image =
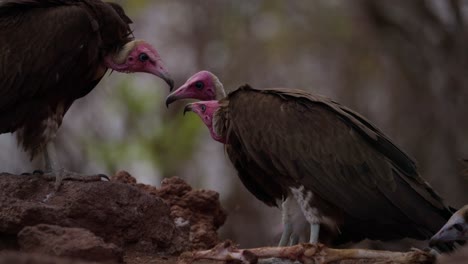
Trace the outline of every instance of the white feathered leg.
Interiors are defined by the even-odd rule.
[[[307,236],[305,234],[308,230],[308,223],[304,217],[303,213],[296,200],[294,196],[290,195],[292,196],[287,197],[282,204],[282,217],[284,229],[279,243],[279,246],[295,245],[301,241],[305,242],[307,240]]]
[[[290,203],[295,201],[289,197],[287,197],[282,204],[282,214],[283,230],[281,238],[278,246],[282,247],[288,245],[293,228],[292,217],[290,210],[291,212],[291,207]]]
[[[304,216],[307,221],[310,225],[310,236],[309,243],[317,243],[319,238],[320,224],[320,220],[323,217],[319,214],[318,210],[310,205],[314,195],[310,190],[306,190],[303,185],[298,188],[291,188],[291,191],[295,199],[299,205]]]

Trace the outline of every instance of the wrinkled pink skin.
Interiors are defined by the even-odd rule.
[[[180,87],[175,91],[168,96],[166,100],[166,106],[173,102],[177,100],[184,99],[188,99],[188,98],[201,100],[203,101],[212,100],[216,99],[216,89],[211,73],[207,71],[200,71],[191,77]],[[196,87],[197,82],[203,82],[203,87],[204,88],[200,89]]]
[[[212,101],[202,101],[196,102],[186,105],[184,112],[191,111],[195,113],[201,118],[203,122],[208,128],[210,132],[211,137],[215,140],[224,144],[226,144],[226,140],[223,137],[216,134],[213,128],[213,116],[215,112],[219,109],[219,105],[218,101],[214,100],[210,100]]]
[[[105,58],[105,65],[110,68],[116,71],[121,72],[127,73],[142,72],[149,73],[157,76],[161,78],[166,81],[172,90],[173,87],[173,82],[164,66],[164,65],[159,55],[155,49],[148,43],[143,42],[136,45],[134,49],[130,52],[123,64],[117,64],[110,56]],[[139,59],[141,54],[145,53],[148,57],[147,61],[142,61]]]

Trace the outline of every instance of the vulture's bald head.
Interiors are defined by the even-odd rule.
[[[208,71],[200,71],[192,76],[180,87],[175,91],[168,95],[166,99],[166,105],[168,106],[172,103],[178,100],[185,99],[195,99],[207,101],[210,100],[218,100],[226,97],[222,83],[219,80],[214,74]]]
[[[431,238],[430,243],[431,245],[435,245],[442,242],[459,241],[468,241],[468,205],[466,205],[453,214],[446,224]]]
[[[161,78],[169,85],[171,90],[173,89],[174,83],[163,63],[157,51],[148,43],[142,40],[136,40],[129,42],[120,49],[117,54],[110,55],[105,58],[106,66],[107,67],[119,72],[131,73],[138,72],[143,72],[155,75]]]
[[[216,126],[216,122],[215,113],[220,107],[218,100],[212,100],[210,101],[203,101],[191,103],[186,105],[184,109],[184,115],[188,111],[194,112],[201,118],[203,122],[208,128],[213,139],[222,143],[225,143],[225,140],[222,135],[218,135],[215,131],[214,127]]]

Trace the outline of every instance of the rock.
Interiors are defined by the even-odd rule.
[[[114,181],[123,183],[132,184],[133,185],[137,183],[136,179],[127,172],[122,170],[123,171],[118,171],[115,175],[111,176],[111,181]]]
[[[58,192],[53,195],[54,183],[47,181],[39,176],[20,176],[3,173],[0,178],[0,237],[14,237],[24,226],[34,226],[42,223],[67,227],[77,227],[87,229],[103,239],[108,243],[112,243],[127,250],[132,250],[162,254],[171,254],[189,249],[188,234],[181,229],[177,228],[172,218],[170,209],[164,201],[158,197],[129,184],[114,181],[108,182],[87,182],[65,181]]]
[[[219,195],[216,191],[200,190],[194,190],[180,178],[174,177],[163,180],[159,196],[170,203],[171,209],[171,215],[176,219],[183,223],[184,220],[190,222],[190,240],[193,249],[206,249],[214,247],[220,241],[216,232],[219,227],[223,225],[226,220],[226,215],[219,202]]]
[[[22,175],[0,174],[0,259],[0,263],[62,264],[75,263],[117,263],[123,261],[127,263],[158,263],[175,263],[177,259],[174,254],[190,250],[209,249],[220,241],[216,232],[226,219],[226,215],[220,205],[218,192],[192,189],[185,181],[176,177],[163,180],[161,188],[137,183],[131,175],[122,171],[112,177],[112,181],[92,182],[65,181],[58,192],[54,193],[54,182],[49,181],[38,175]],[[53,257],[49,255],[68,256],[66,257]]]
[[[68,258],[54,257],[41,254],[33,253],[22,253],[15,251],[0,251],[0,264],[59,264],[96,264],[96,262],[89,262],[78,260],[73,260]]]
[[[227,215],[221,206],[219,200],[219,193],[209,190],[194,190],[184,181],[176,176],[171,178],[167,178],[162,181],[162,185],[158,192],[159,197],[167,201],[171,208],[171,214],[182,226],[186,220],[190,225],[190,235],[191,247],[198,250],[211,248],[220,242],[219,238],[217,234],[217,229],[224,224]]]
[[[208,190],[195,190],[183,180],[178,177],[173,177],[164,179],[159,189],[149,185],[137,184],[126,171],[121,171],[111,178],[111,180],[119,181],[129,183],[152,195],[162,198],[170,207],[171,214],[177,226],[181,229],[188,228],[190,231],[190,236],[191,248],[195,250],[207,249],[211,248],[220,242],[217,232],[218,228],[223,225],[226,220],[226,214],[219,201],[219,195],[217,192]]]
[[[113,244],[105,243],[102,238],[96,236],[88,230],[81,228],[69,228],[52,225],[40,224],[35,226],[23,228],[18,235],[18,243],[22,251],[30,253],[40,253],[53,256],[79,258],[84,260],[104,262],[109,263],[119,263],[123,262],[123,253],[122,249]]]

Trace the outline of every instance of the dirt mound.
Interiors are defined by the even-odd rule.
[[[81,228],[68,228],[52,225],[40,224],[32,227],[25,227],[18,235],[18,242],[22,251],[34,253],[43,253],[50,255],[63,257],[78,258],[85,260],[113,263],[123,262],[123,253],[122,249],[111,243],[105,243],[102,238],[96,236],[88,230]]]
[[[191,249],[205,249],[213,247],[220,242],[216,232],[218,228],[222,226],[226,219],[226,214],[222,208],[219,199],[219,193],[209,190],[195,190],[183,180],[178,177],[167,178],[162,181],[161,188],[156,188],[150,185],[138,184],[126,171],[121,171],[111,178],[111,180],[131,184],[155,196],[162,198],[170,207],[172,217],[179,228],[188,228],[190,232]]]
[[[25,253],[14,251],[0,251],[0,264],[95,264],[98,262],[90,262],[68,258],[58,257],[49,256],[44,254],[30,253]]]
[[[120,172],[109,182],[79,182],[65,181],[59,192],[53,193],[54,184],[38,176],[22,176],[0,173],[0,249],[19,250],[25,252],[37,252],[48,255],[76,257],[82,255],[81,260],[106,261],[118,262],[122,260],[122,252],[164,256],[179,253],[183,251],[210,247],[219,241],[215,230],[224,223],[226,216],[219,203],[218,194],[212,191],[194,190],[182,180],[178,178],[166,179],[160,189],[147,185],[137,184],[134,178],[126,172]]]

